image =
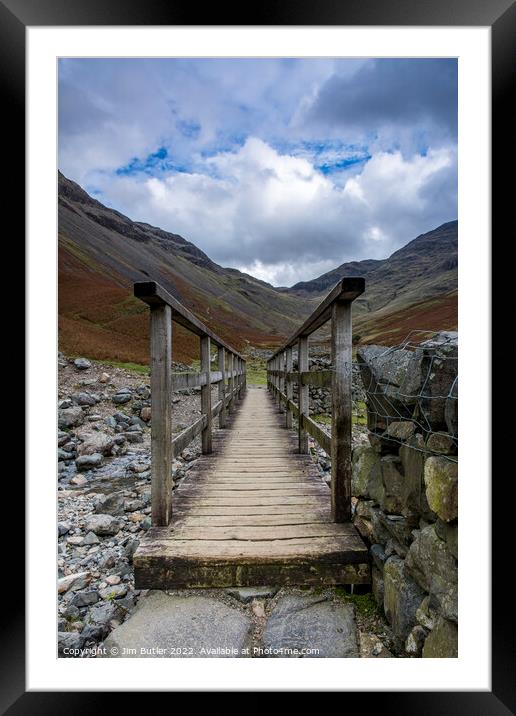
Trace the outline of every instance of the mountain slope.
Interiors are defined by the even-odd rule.
[[[144,362],[148,354],[148,313],[145,305],[132,297],[132,285],[135,281],[156,280],[238,350],[250,343],[256,345],[278,345],[287,334],[292,332],[317,304],[317,299],[306,300],[294,295],[281,294],[268,284],[233,269],[225,269],[215,263],[198,248],[180,236],[143,223],[135,222],[95,200],[77,185],[59,173],[59,285],[60,343],[63,350],[72,353],[84,352],[92,357]],[[198,357],[198,339],[178,327],[174,345],[177,359]]]
[[[220,267],[193,244],[180,236],[129,218],[93,199],[78,185],[59,174],[59,347],[68,354],[84,354],[94,358],[143,363],[148,361],[148,308],[131,294],[134,281],[156,280],[229,343],[242,351],[247,345],[276,347],[293,332],[342,276],[361,275],[366,278],[366,293],[354,303],[354,333],[360,335],[362,342],[398,343],[413,329],[439,330],[457,328],[457,222],[450,222],[418,237],[385,260],[368,260],[346,263],[314,280],[279,289],[234,269]],[[174,360],[188,360],[199,357],[199,339],[179,326],[174,326]],[[327,330],[318,335],[327,339]]]
[[[451,221],[419,236],[384,260],[369,260],[346,263],[311,281],[299,283],[288,289],[288,293],[309,298],[322,297],[341,277],[360,274],[366,278],[366,292],[354,303],[355,329],[364,342],[376,341],[390,343],[400,340],[411,330],[417,329],[428,330],[452,329],[457,327],[458,236],[458,221]]]

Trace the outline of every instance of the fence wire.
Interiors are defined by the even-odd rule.
[[[427,455],[439,455],[452,462],[457,462],[458,444],[457,424],[458,402],[458,356],[456,334],[437,333],[428,331],[411,331],[403,342],[357,362],[367,405],[367,434],[394,444],[404,445],[406,441],[396,436],[397,423],[410,422],[415,426],[414,433],[422,436],[424,443],[420,448],[414,440],[410,441],[410,447]],[[448,442],[445,450],[432,448],[432,435],[437,435]],[[358,421],[360,412],[355,409],[354,413]],[[415,389],[410,390],[411,383]]]

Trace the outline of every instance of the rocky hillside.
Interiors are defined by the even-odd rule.
[[[384,260],[368,260],[346,263],[311,281],[299,283],[286,290],[288,294],[292,294],[308,298],[321,297],[342,277],[361,274],[366,280],[366,293],[355,302],[355,327],[363,342],[380,342],[391,344],[400,341],[412,330],[452,330],[457,328],[458,235],[458,221],[452,221],[416,238]]]
[[[239,351],[249,345],[278,345],[287,334],[292,332],[317,303],[317,298],[307,300],[278,292],[270,285],[238,271],[219,266],[193,244],[182,237],[143,223],[136,222],[90,197],[82,188],[59,173],[59,316],[60,346],[65,352],[123,361],[146,362],[148,347],[148,311],[145,305],[132,297],[132,285],[135,281],[156,280]],[[198,339],[178,328],[174,339],[175,357],[179,359],[198,357]]]

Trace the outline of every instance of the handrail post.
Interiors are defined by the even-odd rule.
[[[206,418],[206,425],[202,432],[202,453],[207,454],[212,452],[212,423],[211,400],[211,342],[209,336],[202,336],[200,341],[201,343],[201,372],[206,375],[206,382],[201,388],[201,412]]]
[[[293,385],[292,381],[288,379],[288,375],[292,370],[292,347],[290,346],[286,348],[285,355],[286,358],[285,367],[286,374],[285,379],[285,391],[287,400],[285,413],[286,415],[286,428],[291,429],[292,425],[293,413],[289,406],[289,401],[293,400]]]
[[[226,387],[225,383],[226,379],[225,364],[225,348],[218,346],[218,367],[222,375],[221,379],[218,385],[218,397],[222,402],[222,406],[219,415],[219,427],[223,429],[226,425],[227,414],[225,402],[226,396]]]
[[[279,390],[280,392],[278,396],[278,402],[279,412],[282,413],[284,412],[283,402],[280,394],[285,392],[285,379],[283,375],[279,375]],[[279,356],[279,370],[284,372],[285,368],[285,352],[281,352]]]
[[[331,322],[331,330],[332,362],[334,370],[332,384],[331,476],[331,498],[332,518],[334,522],[344,522],[351,519],[351,463],[352,429],[352,328],[351,316],[352,306],[350,301],[337,301],[332,305]]]
[[[234,369],[235,362],[233,352],[229,356],[229,367],[228,365],[229,373],[229,384],[230,390],[229,411],[230,415],[234,410],[234,390],[235,386],[234,375]]]
[[[279,394],[280,384],[280,378],[278,373],[279,369],[279,357],[278,355],[275,359],[275,368],[276,374],[275,379],[276,399],[279,410],[280,404],[280,398]]]
[[[308,434],[303,425],[303,415],[309,415],[309,385],[302,385],[301,377],[301,373],[308,370],[308,336],[300,336],[298,340],[298,395],[299,413],[298,424],[299,446],[299,452],[306,455],[309,451],[308,446]]]
[[[171,497],[172,489],[172,429],[171,425],[172,385],[171,363],[172,359],[172,311],[169,305],[161,303],[151,306],[150,316],[151,402],[151,505],[152,525],[157,526],[168,526],[171,515],[172,503]]]

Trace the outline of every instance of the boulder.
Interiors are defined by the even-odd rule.
[[[416,616],[417,622],[428,630],[432,630],[434,627],[439,614],[436,610],[439,606],[436,602],[435,598],[427,595],[422,601],[416,612]]]
[[[402,471],[402,464],[397,456],[386,455],[381,460],[381,470],[383,486],[383,494],[380,500],[380,505],[385,512],[392,514],[400,514],[404,507],[405,480]]]
[[[72,399],[77,405],[84,406],[94,406],[98,401],[94,395],[85,392],[81,392],[76,394],[72,395]]]
[[[82,648],[85,642],[85,639],[83,635],[77,632],[69,632],[66,631],[58,633],[58,656],[71,658],[80,656],[79,652]]]
[[[80,456],[76,459],[75,464],[78,470],[80,471],[93,469],[101,466],[103,462],[103,458],[102,454],[98,453],[89,454]]]
[[[405,652],[411,656],[420,656],[427,634],[426,630],[420,625],[415,625],[407,637],[405,644]]]
[[[421,515],[427,518],[436,519],[428,506],[424,486],[424,480],[425,444],[422,435],[416,434],[408,439],[401,447],[399,451],[404,477],[403,507],[402,514],[406,516],[410,514]]]
[[[457,559],[458,557],[458,526],[457,522],[453,523],[449,523],[439,520],[434,525],[436,533],[441,539],[445,541],[450,552]]]
[[[105,642],[108,657],[124,656],[134,658],[150,658],[241,657],[246,655],[244,650],[249,646],[253,622],[240,609],[230,607],[216,599],[201,595],[181,596],[171,595],[158,591],[152,591],[146,598],[140,600],[138,608],[125,622],[111,633]]]
[[[143,421],[148,422],[151,420],[151,408],[148,406],[143,406],[140,412],[140,417]]]
[[[445,417],[446,427],[449,434],[456,438],[458,435],[458,376],[450,392],[450,394],[446,400],[444,416]]]
[[[79,357],[74,360],[74,366],[79,370],[86,370],[90,368],[92,364],[89,360],[83,357]]]
[[[91,580],[91,575],[88,571],[67,575],[59,579],[58,580],[58,593],[63,594],[69,591],[74,591],[79,589],[83,589],[88,585]]]
[[[113,437],[105,433],[99,432],[89,433],[81,435],[83,442],[78,446],[77,451],[78,455],[91,455],[97,453],[107,456],[111,455],[114,444]]]
[[[73,598],[71,603],[78,608],[92,605],[99,601],[99,591],[92,589],[85,591],[80,591],[76,592]]]
[[[394,439],[401,441],[405,441],[414,434],[416,426],[413,422],[409,421],[391,421],[388,426],[385,434]]]
[[[417,532],[409,550],[405,562],[406,569],[424,591],[435,597],[440,606],[440,610],[446,618],[457,621],[457,587],[458,583],[457,566],[457,561],[446,544],[437,534],[434,525],[430,525]]]
[[[103,536],[116,534],[120,530],[121,524],[120,520],[113,516],[108,514],[97,514],[89,516],[86,522],[86,530],[92,532],[97,535]]]
[[[384,595],[385,591],[384,586],[383,572],[374,565],[373,566],[371,572],[371,584],[372,592],[378,605],[383,608],[384,600]]]
[[[368,411],[368,426],[370,430],[386,429],[389,421],[395,416],[402,420],[410,420],[417,401],[417,397],[421,383],[421,356],[409,350],[373,345],[369,345],[358,348],[357,357],[366,396],[366,400]]]
[[[444,521],[449,522],[456,519],[458,515],[458,464],[443,456],[431,456],[426,460],[424,470],[424,477],[426,496],[430,508]]]
[[[426,639],[423,647],[422,654],[423,658],[456,658],[458,655],[458,629],[457,624],[441,617],[439,617],[434,627]]]
[[[379,462],[380,456],[373,448],[366,445],[356,447],[353,451],[352,460],[352,496],[369,498],[369,483],[372,470],[375,465]]]
[[[422,343],[420,347],[422,354],[421,364],[422,382],[420,405],[422,416],[422,421],[431,430],[448,430],[445,413],[448,396],[452,396],[456,387],[456,382],[458,374],[458,333],[449,331],[439,333],[431,339]]]
[[[132,399],[132,395],[129,393],[118,393],[112,396],[112,401],[116,404],[124,404],[128,402]]]
[[[457,454],[457,441],[450,434],[437,432],[429,435],[426,442],[426,447],[429,453],[437,453],[447,455]]]
[[[405,641],[412,629],[416,624],[416,613],[425,593],[406,571],[403,560],[396,556],[392,556],[386,562],[384,568],[384,610],[387,619],[392,628],[394,634],[400,642]]]
[[[305,595],[291,594],[281,598],[270,615],[263,634],[263,644],[266,650],[265,656],[275,658],[298,658],[302,656],[302,650],[308,648],[318,650],[308,656],[318,658],[352,658],[359,657],[354,610],[351,604],[329,601],[323,596],[309,594]]]
[[[76,427],[84,422],[84,412],[80,406],[58,409],[58,426],[60,429]]]

